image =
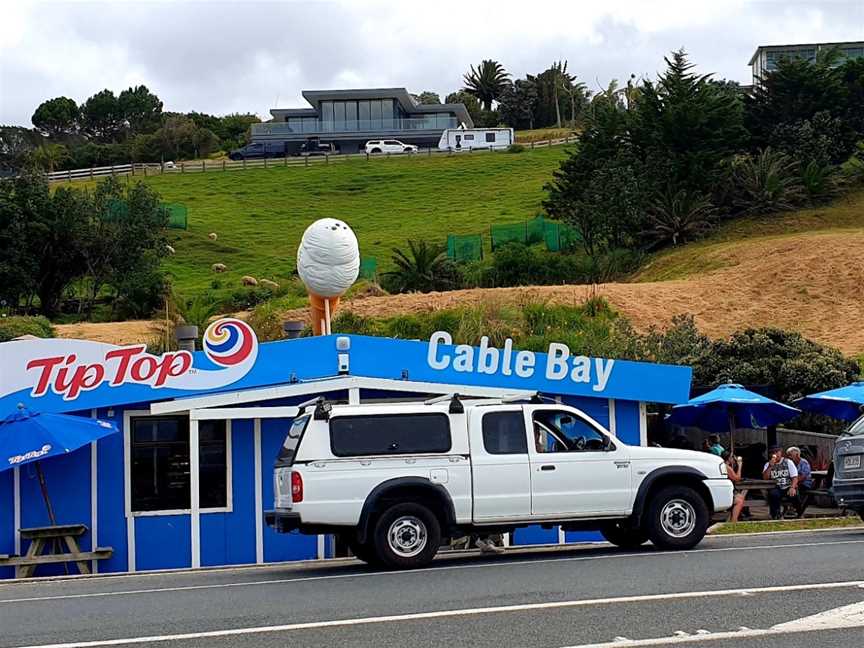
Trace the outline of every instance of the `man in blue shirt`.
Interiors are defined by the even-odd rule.
[[[799,447],[792,446],[787,449],[786,455],[795,465],[799,474],[797,500],[795,508],[798,517],[801,518],[807,506],[809,497],[809,490],[813,487],[812,470],[808,460],[802,457]]]

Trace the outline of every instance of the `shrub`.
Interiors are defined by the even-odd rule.
[[[252,327],[260,341],[267,341],[278,340],[283,337],[283,331],[282,327],[283,319],[282,313],[278,306],[272,302],[264,302],[254,308],[247,319],[247,323]]]
[[[508,146],[506,150],[507,153],[516,154],[524,152],[526,150],[524,145],[515,143]]]
[[[841,176],[839,168],[833,165],[813,160],[801,168],[800,179],[803,190],[811,203],[821,203],[829,201],[841,193]]]
[[[750,214],[790,210],[803,201],[803,190],[801,186],[796,162],[785,154],[773,150],[769,147],[752,156],[748,156],[733,163],[734,202],[743,213]]]
[[[670,187],[666,189],[652,203],[648,211],[648,228],[645,234],[657,244],[671,243],[673,245],[700,237],[710,229],[716,216],[716,209],[707,196],[699,192],[680,189],[674,192]]]
[[[10,316],[0,318],[0,342],[5,342],[24,335],[31,335],[42,338],[51,338],[55,336],[54,330],[49,320],[42,316]]]
[[[426,292],[452,289],[462,284],[458,268],[447,256],[444,246],[420,241],[408,240],[408,252],[394,248],[392,259],[396,269],[382,274],[382,285],[389,292],[406,292],[413,291]]]

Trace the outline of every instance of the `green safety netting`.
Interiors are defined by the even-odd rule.
[[[570,250],[581,242],[581,237],[578,231],[570,225],[549,221],[544,222],[544,239],[547,249],[554,252]]]
[[[493,250],[503,244],[510,242],[517,242],[525,244],[533,244],[544,240],[544,226],[545,220],[541,215],[532,219],[517,223],[499,224],[490,226],[491,244]]]
[[[366,258],[361,258],[359,274],[359,278],[365,279],[373,281],[377,279],[377,260],[373,257],[368,257]]]
[[[102,215],[102,219],[105,221],[111,222],[124,219],[128,217],[129,209],[128,204],[126,201],[119,199],[111,199],[106,206],[106,210]]]
[[[450,259],[457,262],[477,261],[483,259],[483,251],[482,238],[480,234],[470,235],[454,235],[450,234],[447,239],[447,254]]]
[[[187,229],[188,222],[187,209],[185,205],[178,203],[165,203],[162,205],[168,213],[169,218],[168,227],[175,229]]]

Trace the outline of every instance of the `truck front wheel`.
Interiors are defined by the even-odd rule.
[[[700,495],[688,486],[668,486],[655,493],[649,502],[644,527],[649,538],[655,546],[661,549],[680,550],[692,548],[700,542],[705,535],[709,522],[709,514],[707,505]]]
[[[376,523],[373,538],[374,547],[378,558],[383,565],[390,568],[401,569],[415,568],[428,564],[434,557],[441,543],[440,525],[435,515],[425,506],[413,503],[396,504],[385,510]]]
[[[633,549],[642,545],[649,540],[644,531],[638,528],[632,528],[623,523],[611,523],[601,529],[601,533],[606,540],[612,544],[625,549]]]

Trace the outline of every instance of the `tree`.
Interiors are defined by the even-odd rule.
[[[446,250],[441,246],[429,244],[425,241],[408,240],[408,253],[394,247],[392,260],[397,269],[382,274],[386,287],[392,292],[396,292],[446,290],[454,288],[457,282],[457,271],[452,261],[447,257]]]
[[[128,89],[121,92],[117,99],[119,110],[131,134],[148,133],[154,131],[160,126],[163,102],[144,85],[139,85]]]
[[[654,200],[648,210],[648,229],[645,234],[659,244],[670,243],[674,245],[700,237],[712,227],[717,211],[707,196],[698,192],[681,189],[675,191],[668,189]]]
[[[492,110],[492,103],[499,98],[505,86],[509,84],[509,75],[498,61],[491,60],[483,60],[476,70],[472,64],[469,72],[462,77],[465,84],[464,90],[473,95],[480,101],[484,109],[488,111]]]
[[[32,160],[36,166],[47,173],[51,173],[70,157],[68,148],[65,145],[44,143],[29,154]]]
[[[417,95],[413,95],[419,104],[428,105],[436,105],[441,104],[440,96],[436,93],[432,91],[423,91]]]
[[[81,108],[83,127],[86,133],[98,141],[105,142],[116,142],[124,132],[126,125],[122,107],[112,91],[106,89],[88,98]]]
[[[445,102],[449,104],[458,103],[462,103],[466,108],[470,116],[475,123],[479,122],[483,110],[477,98],[473,95],[464,90],[460,90],[449,94],[445,97]]]
[[[10,170],[20,170],[29,159],[30,154],[42,143],[43,137],[37,130],[14,126],[0,126],[0,172]]]
[[[498,110],[502,121],[515,129],[534,128],[534,114],[538,98],[536,83],[531,77],[524,79],[518,79],[512,84],[507,86],[500,97]]]
[[[743,123],[743,105],[739,99],[710,82],[711,76],[693,74],[694,64],[690,63],[684,51],[680,50],[666,58],[667,70],[655,81],[645,80],[639,90],[638,100],[632,108],[634,118],[630,126],[630,137],[640,159],[647,163],[645,168],[650,174],[649,181],[656,193],[665,191],[668,186],[710,193],[719,180],[722,161],[744,149],[746,134]]]
[[[42,102],[38,107],[31,118],[32,123],[42,134],[52,137],[57,137],[77,132],[79,127],[80,111],[75,101],[66,97],[59,97]]]

